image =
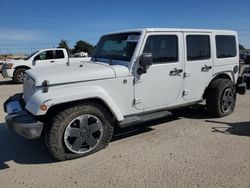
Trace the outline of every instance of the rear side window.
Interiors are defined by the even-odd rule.
[[[55,59],[63,59],[64,58],[64,54],[62,50],[56,50],[55,53]]]
[[[187,59],[188,61],[199,60],[209,59],[211,57],[210,46],[210,39],[208,35],[189,35],[186,37],[187,49]]]
[[[178,60],[178,39],[176,35],[156,35],[154,36],[149,36],[147,39],[144,49],[143,53],[152,53],[153,59],[153,64],[162,63],[177,62]]]
[[[236,40],[235,36],[221,35],[217,35],[216,38],[216,46],[217,58],[223,58],[236,57]]]

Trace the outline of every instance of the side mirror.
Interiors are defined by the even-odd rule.
[[[153,61],[152,53],[143,53],[141,59],[140,64],[143,68],[147,68],[147,67],[152,65]]]
[[[140,66],[143,68],[139,68],[137,71],[137,74],[140,75],[145,74],[147,71],[148,67],[152,65],[153,64],[153,60],[152,53],[143,53],[141,57],[140,64]]]

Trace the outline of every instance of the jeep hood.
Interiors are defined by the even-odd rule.
[[[44,80],[47,80],[49,83],[49,85],[58,84],[74,83],[75,82],[90,81],[103,79],[107,79],[124,76],[128,76],[129,75],[129,71],[127,67],[119,65],[109,65],[105,63],[91,62],[86,62],[82,63],[77,63],[71,64],[68,66],[64,64],[60,65],[54,65],[33,69],[31,69],[25,72],[35,81],[36,85],[37,86],[41,86]]]

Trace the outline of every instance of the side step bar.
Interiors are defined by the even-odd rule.
[[[126,117],[125,118],[123,121],[119,122],[118,121],[118,126],[122,128],[123,128],[135,125],[136,124],[142,123],[147,121],[161,118],[167,117],[173,114],[169,111],[165,110],[164,111],[160,111],[154,112],[143,114],[138,115],[134,115]]]

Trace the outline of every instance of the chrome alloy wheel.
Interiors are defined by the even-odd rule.
[[[232,89],[233,88],[227,88],[224,92],[222,96],[221,105],[221,109],[223,113],[225,113],[229,112],[233,103],[234,99],[234,95]]]
[[[89,152],[96,148],[100,141],[103,135],[103,125],[99,118],[93,115],[88,114],[84,114],[77,117],[72,120],[67,126],[64,133],[64,142],[66,146],[71,152],[81,154]]]
[[[25,73],[24,72],[20,72],[20,75],[19,73],[18,78],[20,81],[24,81],[25,75]]]

